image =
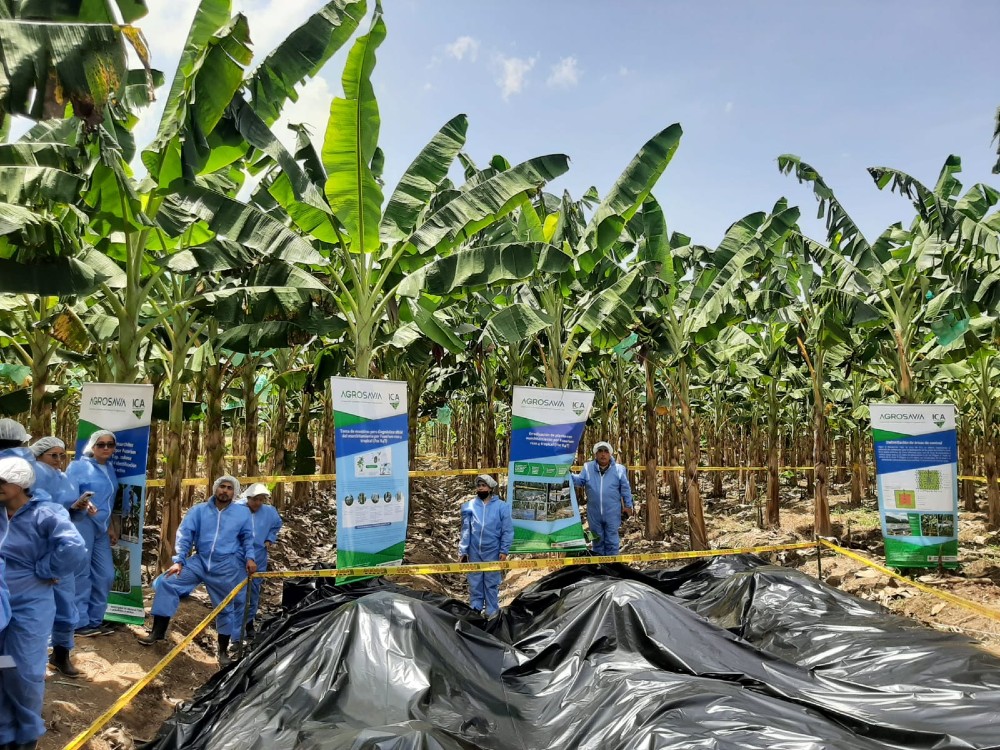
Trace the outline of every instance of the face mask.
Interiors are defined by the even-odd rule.
[[[480,499],[485,499],[491,495],[491,491],[487,489],[479,489],[476,494]]]

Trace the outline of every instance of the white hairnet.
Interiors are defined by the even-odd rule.
[[[216,479],[212,488],[212,494],[214,495],[223,482],[230,482],[233,486],[234,492],[234,496],[241,494],[241,486],[239,481],[235,477],[228,475],[223,475]]]
[[[490,490],[497,488],[497,482],[493,478],[485,474],[476,476],[475,484],[484,483]]]
[[[602,441],[595,444],[593,448],[593,453],[596,454],[599,450],[604,449],[608,450],[612,457],[614,456],[614,451],[609,442]]]
[[[10,418],[2,418],[0,421],[0,440],[24,442],[30,440],[31,436],[19,422]]]
[[[53,448],[60,448],[65,449],[65,443],[60,439],[53,436],[49,436],[41,438],[29,447],[35,457],[39,457]]]
[[[244,496],[248,498],[257,496],[258,495],[265,495],[269,497],[272,496],[267,486],[261,483],[255,483],[248,486],[244,492]]]
[[[83,456],[94,457],[94,446],[100,439],[110,437],[117,445],[117,440],[115,435],[113,432],[106,430],[98,430],[91,435],[83,451]]]
[[[0,478],[6,482],[19,486],[27,490],[31,488],[35,481],[35,473],[33,468],[27,460],[17,457],[5,457],[0,460]]]

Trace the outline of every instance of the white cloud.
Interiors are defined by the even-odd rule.
[[[273,127],[273,131],[289,150],[294,150],[295,133],[286,126],[290,124],[305,124],[311,132],[311,139],[319,152],[321,150],[332,100],[335,94],[330,90],[328,81],[323,76],[318,76],[299,88],[299,96],[297,102],[289,102],[284,108],[280,118]]]
[[[578,66],[577,58],[570,56],[561,59],[557,64],[552,67],[547,82],[548,86],[552,87],[569,88],[575,87],[579,82],[581,72]]]
[[[734,102],[730,101],[725,104],[724,111],[727,115],[732,113],[734,109]]]
[[[626,77],[631,73],[630,69],[626,66],[622,65],[619,69],[619,75],[622,77]]]
[[[527,59],[516,57],[505,57],[501,55],[497,59],[497,63],[500,69],[500,73],[497,79],[497,83],[501,89],[503,99],[507,100],[511,95],[520,93],[524,87],[527,75],[535,65],[537,58],[533,57]]]
[[[429,91],[433,89],[433,84],[429,82],[425,82],[423,86],[423,90],[425,91]]]
[[[470,36],[460,36],[453,42],[445,46],[446,52],[452,57],[460,61],[468,57],[470,62],[474,62],[477,58],[480,45],[479,41]]]

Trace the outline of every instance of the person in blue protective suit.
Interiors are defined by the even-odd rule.
[[[48,436],[40,439],[29,447],[36,459],[36,492],[43,490],[47,492],[56,506],[70,519],[70,510],[81,501],[80,493],[75,483],[67,477],[64,471],[67,459],[65,444],[58,437]],[[81,571],[76,571],[71,575],[61,578],[54,588],[56,612],[52,632],[52,653],[48,661],[60,672],[69,677],[78,677],[79,672],[72,663],[70,654],[74,646],[74,630],[77,622],[76,577]],[[97,508],[82,498],[87,503],[85,509],[74,512],[81,516],[86,513],[96,514]]]
[[[191,508],[182,520],[177,532],[172,566],[154,581],[154,598],[152,606],[153,624],[148,635],[138,641],[144,645],[150,645],[165,639],[170,620],[178,608],[180,598],[191,593],[200,583],[204,583],[213,605],[218,606],[240,582],[244,575],[257,572],[253,545],[254,539],[251,513],[248,506],[232,503],[240,488],[239,481],[229,475],[215,479],[210,499]],[[219,664],[224,667],[229,663],[228,647],[232,636],[240,637],[241,619],[235,612],[235,603],[231,602],[217,618]]]
[[[268,557],[270,549],[277,541],[277,536],[283,524],[282,520],[276,508],[266,502],[272,495],[265,485],[256,483],[249,486],[240,502],[245,503],[251,512],[251,519],[254,538],[254,557],[257,567],[257,572],[265,572],[268,567]],[[262,579],[254,579],[250,585],[250,601],[247,613],[247,635],[253,635],[255,618],[258,610]],[[245,601],[242,596],[237,600],[236,611],[237,616],[242,617],[245,605]]]
[[[114,578],[114,568],[111,547],[118,542],[116,532],[111,522],[111,515],[119,484],[116,471],[111,461],[116,448],[115,434],[106,430],[99,430],[91,435],[80,457],[70,463],[66,475],[87,498],[81,497],[80,502],[71,506],[73,519],[88,548],[89,562],[77,575],[76,582],[77,623],[75,632],[76,636],[93,636],[112,632],[113,628],[103,623]],[[95,513],[89,512],[89,504],[97,508]]]
[[[0,458],[0,513],[6,516],[8,527],[0,549],[5,568],[4,576],[9,589],[11,618],[4,632],[0,655],[11,657],[17,668],[0,670],[0,747],[33,748],[45,729],[42,713],[47,645],[55,614],[53,582],[73,572],[87,554],[84,542],[73,524],[58,512],[51,503],[34,498],[30,492],[36,477],[32,465],[21,457]]]
[[[479,475],[476,479],[476,497],[464,504],[461,511],[462,522],[459,554],[461,562],[487,562],[507,559],[514,536],[510,506],[496,494],[497,482],[487,475]],[[470,605],[474,610],[481,611],[490,619],[499,613],[499,588],[503,573],[497,571],[468,574],[470,593]]]
[[[619,530],[622,522],[622,515],[630,516],[633,512],[633,500],[631,487],[626,468],[614,460],[611,445],[606,442],[598,442],[593,449],[594,460],[587,462],[580,473],[572,475],[575,486],[585,486],[587,494],[587,514],[590,530],[599,537],[593,546],[593,554],[603,556],[618,555],[620,550]]]
[[[31,437],[20,423],[10,418],[1,418],[0,423],[0,458],[7,457],[21,457],[29,461],[33,454],[24,445]],[[4,561],[0,554],[0,647],[2,647],[3,633],[10,619],[9,594],[4,575]],[[0,548],[6,536],[8,527],[6,514],[0,513]]]

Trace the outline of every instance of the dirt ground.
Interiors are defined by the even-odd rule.
[[[125,628],[111,635],[79,639],[72,658],[83,674],[74,680],[49,671],[44,716],[49,731],[38,744],[41,750],[62,748],[104,711],[210,611],[207,595],[200,589],[182,605],[168,635],[169,643],[145,648],[135,641],[146,629],[139,627]],[[822,560],[822,578],[832,585],[942,630],[960,632],[981,641],[985,648],[1000,656],[1000,623],[895,581],[853,560],[825,550]],[[216,671],[214,630],[208,629],[87,746],[95,750],[125,750],[154,737],[160,724]],[[743,547],[804,541],[812,539],[812,506],[803,485],[783,487],[781,529],[765,531],[757,527],[758,507],[744,502],[734,480],[729,482],[723,498],[709,498],[710,484],[704,483],[707,522],[713,547]],[[455,560],[460,503],[470,491],[468,479],[414,480],[407,564]],[[960,524],[962,568],[959,574],[925,571],[916,579],[930,586],[997,608],[1000,579],[1000,534],[986,532],[984,513],[962,513]],[[321,490],[306,509],[287,515],[277,550],[272,555],[271,569],[300,569],[335,560],[335,514],[332,493]],[[875,500],[867,500],[862,508],[849,508],[844,487],[835,486],[830,499],[835,534],[842,544],[880,561],[883,549]],[[630,520],[623,530],[622,552],[687,550],[686,514],[663,499],[660,506],[667,532],[665,541],[643,540],[638,519]],[[466,590],[463,576],[412,576],[399,580],[402,584],[465,598]],[[545,575],[544,571],[513,571],[505,577],[500,598],[504,605],[524,588]],[[810,550],[772,555],[773,561],[817,575],[817,554]],[[266,583],[262,608],[278,609],[280,584]],[[156,549],[155,529],[147,529],[147,550]]]

